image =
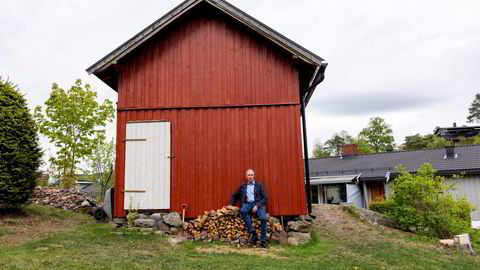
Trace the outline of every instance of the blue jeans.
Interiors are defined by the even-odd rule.
[[[246,202],[242,207],[240,210],[240,213],[243,218],[245,225],[249,234],[250,233],[256,234],[253,228],[252,227],[252,221],[250,217],[250,213],[252,213],[252,208],[254,207],[254,203],[252,202]],[[261,233],[260,240],[263,241],[267,240],[266,233],[267,235],[267,219],[265,211],[265,206],[258,208],[256,212],[257,217],[260,219],[260,229]]]

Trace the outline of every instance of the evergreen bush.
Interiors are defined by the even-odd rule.
[[[14,208],[27,202],[31,196],[35,186],[42,155],[39,145],[38,137],[35,123],[29,111],[25,98],[16,88],[11,82],[3,81],[0,77],[0,208]]]

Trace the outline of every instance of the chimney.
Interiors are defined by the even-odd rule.
[[[445,149],[446,149],[446,153],[444,157],[444,159],[450,159],[457,158],[458,156],[458,154],[455,154],[455,146],[446,146]]]
[[[343,144],[343,148],[342,155],[344,157],[355,156],[357,153],[357,144],[345,144],[344,146]]]
[[[453,127],[457,127],[457,126],[456,122],[453,122]]]

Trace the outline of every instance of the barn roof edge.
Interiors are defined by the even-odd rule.
[[[104,71],[126,55],[149,39],[183,14],[200,3],[205,2],[221,11],[240,22],[249,28],[260,34],[279,46],[297,56],[306,63],[319,66],[323,63],[324,59],[313,53],[269,27],[254,18],[231,4],[223,0],[186,0],[177,6],[141,31],[118,47],[85,70],[90,74],[97,74]]]

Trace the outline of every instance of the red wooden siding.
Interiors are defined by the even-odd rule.
[[[245,170],[252,167],[257,173],[257,178],[264,183],[269,196],[268,210],[271,215],[297,215],[306,214],[306,201],[304,189],[304,172],[301,140],[298,73],[289,56],[259,37],[228,18],[205,11],[187,15],[127,56],[120,64],[118,92],[116,183],[115,216],[124,216],[123,201],[125,139],[125,126],[128,121],[151,120],[166,120],[171,122],[172,154],[176,156],[171,162],[171,211],[181,211],[180,206],[184,203],[188,203],[187,217],[194,217],[204,211],[219,208],[227,203],[230,195],[245,179]]]
[[[212,16],[208,18],[202,17],[194,17],[175,26],[160,36],[152,38],[147,45],[133,52],[124,63],[120,77],[118,107],[122,108],[183,107],[213,105],[253,104],[264,104],[294,102],[299,102],[299,86],[297,71],[291,63],[292,58],[269,46],[267,41],[246,32],[242,32],[235,28],[236,24]]]
[[[125,123],[130,121],[167,119],[172,122],[172,153],[175,157],[171,162],[171,211],[181,211],[180,204],[187,203],[189,207],[187,213],[188,217],[194,217],[206,210],[217,209],[227,204],[229,197],[238,186],[245,181],[245,170],[250,167],[256,170],[257,178],[264,183],[269,196],[268,210],[273,215],[296,215],[305,213],[305,198],[303,190],[303,181],[304,175],[301,156],[301,144],[298,106],[276,106],[272,107],[206,109],[125,111],[118,113],[117,156],[117,196],[122,195],[124,175],[124,151]],[[116,215],[123,216],[123,196],[121,200],[117,200]]]

